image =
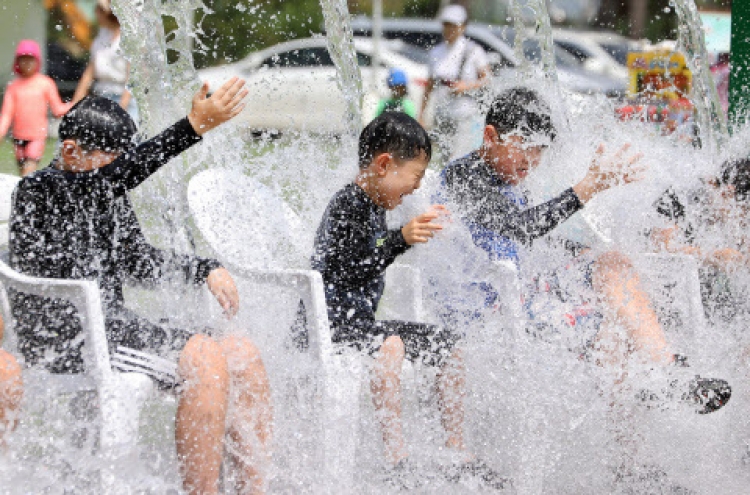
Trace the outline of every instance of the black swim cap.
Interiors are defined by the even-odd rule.
[[[556,130],[551,120],[549,107],[539,98],[536,92],[525,88],[512,88],[497,96],[492,103],[486,117],[486,125],[492,125],[500,136],[515,132],[527,136],[538,135],[547,137],[552,141],[556,136]]]
[[[137,131],[137,127],[128,113],[117,103],[106,98],[94,96],[88,96],[79,102],[63,117],[58,131],[60,140],[75,139],[84,149],[111,152],[122,152],[133,145],[133,138]]]

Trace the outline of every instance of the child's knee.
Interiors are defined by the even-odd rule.
[[[603,253],[597,257],[595,264],[597,271],[606,271],[623,272],[632,270],[633,266],[631,259],[626,255],[618,251],[610,251]]]
[[[226,357],[229,362],[237,361],[247,363],[255,363],[261,360],[260,352],[253,342],[249,338],[236,335],[231,335],[221,341],[221,346]]]
[[[266,372],[259,349],[255,345],[249,338],[234,335],[226,338],[221,341],[221,346],[225,355],[229,372],[233,376],[253,380],[254,382],[263,383],[266,381]]]
[[[20,365],[16,359],[9,353],[0,349],[0,381],[7,381],[16,378],[20,378],[22,370]]]
[[[178,368],[179,375],[185,381],[188,386],[197,382],[204,383],[215,382],[217,386],[228,386],[228,372],[227,361],[221,346],[213,339],[204,335],[195,335],[190,339],[181,353]]]
[[[400,336],[394,335],[386,338],[380,349],[380,353],[391,358],[403,359],[405,355],[405,346],[403,341]]]
[[[593,274],[593,282],[595,289],[600,291],[610,289],[612,285],[622,285],[634,278],[636,274],[632,261],[627,255],[617,251],[608,251],[598,256],[594,264]]]
[[[0,402],[6,401],[10,401],[11,407],[15,407],[20,400],[23,393],[22,368],[16,359],[10,354],[0,348]]]

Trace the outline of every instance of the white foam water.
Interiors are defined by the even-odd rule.
[[[461,288],[453,304],[467,310],[484,307],[483,294],[462,290],[467,282],[503,280],[500,306],[483,312],[480,318],[462,320],[467,371],[466,432],[468,446],[496,470],[513,479],[516,494],[677,493],[743,493],[750,479],[747,368],[746,308],[738,301],[730,318],[676,322],[677,302],[656,290],[651,293],[674,351],[689,355],[691,367],[678,373],[680,379],[696,374],[725,378],[733,385],[734,397],[724,410],[703,416],[669,402],[650,407],[635,397],[642,388],[658,388],[674,376],[643,362],[638,352],[621,366],[604,366],[576,351],[587,337],[568,327],[540,336],[528,331],[516,287],[487,264],[486,255],[473,245],[456,219],[430,244],[412,249],[398,261],[419,269],[425,287],[427,320],[439,323],[440,304]],[[616,249],[635,258],[652,249],[646,231],[663,223],[652,206],[668,187],[684,193],[701,185],[700,179],[715,176],[726,158],[747,156],[748,129],[739,129],[721,145],[696,148],[677,137],[663,137],[647,123],[618,121],[612,100],[564,93],[553,81],[532,81],[522,75],[516,83],[533,87],[550,104],[559,135],[527,182],[533,204],[551,198],[583,178],[600,144],[611,154],[625,144],[643,154],[644,180],[602,193],[554,233],[601,251]],[[330,197],[357,174],[357,158],[353,139],[361,127],[361,85],[355,58],[351,58],[348,16],[343,1],[322,0],[331,47],[349,103],[349,134],[338,136],[288,133],[279,139],[251,139],[235,126],[207,135],[205,141],[169,165],[135,194],[141,220],[154,242],[181,250],[215,255],[189,217],[186,195],[188,180],[203,169],[218,168],[259,181],[289,204],[301,219],[302,231],[264,241],[280,248],[296,237],[310,248],[313,232]],[[98,477],[102,470],[115,473],[130,493],[179,493],[181,489],[174,452],[173,403],[151,405],[141,419],[141,455],[116,466],[102,465],[92,444],[90,407],[63,396],[41,412],[29,403],[5,459],[0,458],[0,491],[7,493],[99,493]],[[290,351],[285,331],[292,326],[298,300],[293,291],[241,283],[242,309],[231,329],[247,331],[262,351],[272,383],[276,431],[269,471],[269,493],[312,493],[321,482],[326,461],[315,439],[329,426],[316,408],[318,370],[311,357]],[[201,27],[193,25],[194,12],[205,8],[201,1],[114,0],[115,11],[123,21],[123,45],[133,65],[132,86],[144,118],[142,128],[148,136],[183,116],[198,85],[190,54]],[[415,462],[430,474],[456,459],[445,446],[433,387],[434,371],[416,365],[404,383],[406,433]],[[391,489],[382,483],[383,448],[367,391],[361,393],[354,493],[383,493]],[[744,223],[732,221],[733,230],[716,225],[697,234],[699,241],[711,246],[737,245],[747,233]],[[388,220],[396,225],[430,205],[437,180],[431,179]],[[453,483],[436,474],[429,476],[422,493],[476,493],[485,489],[472,481]],[[539,270],[557,267],[569,261],[558,252],[540,247],[528,255]],[[725,274],[733,295],[742,294],[750,279],[745,268]],[[178,297],[158,308],[173,318],[186,312],[186,302]],[[236,214],[236,230],[253,230],[253,214]],[[176,18],[178,30],[164,36],[162,16]],[[228,199],[227,214],[246,208],[242,197]],[[73,408],[79,416],[72,426],[62,421]],[[397,300],[383,312],[408,311]],[[305,268],[305,259],[294,259],[286,267]],[[176,63],[167,64],[168,50],[180,54]],[[549,27],[548,15],[540,9],[540,25]],[[742,217],[741,207],[733,205],[731,215]],[[705,65],[695,63],[695,71],[705,72]],[[645,286],[652,283],[644,267]],[[622,335],[616,324],[611,332]]]

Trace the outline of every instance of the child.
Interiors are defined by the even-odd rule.
[[[36,277],[95,280],[101,289],[106,331],[115,367],[131,371],[134,367],[157,378],[164,386],[181,385],[176,421],[176,442],[186,490],[190,493],[217,493],[224,439],[228,435],[234,440],[235,464],[239,469],[239,490],[262,490],[262,480],[254,467],[244,460],[251,448],[246,430],[253,428],[263,448],[270,434],[269,384],[258,350],[247,338],[237,335],[219,339],[147,321],[124,306],[122,286],[126,280],[148,284],[173,274],[196,285],[205,283],[230,318],[238,311],[238,291],[229,273],[218,261],[161,250],[147,243],[127,194],[167,162],[201,140],[202,135],[236,116],[243,109],[244,82],[234,77],[207,99],[207,84],[195,95],[189,115],[153,138],[136,147],[130,143],[137,129],[130,116],[116,103],[103,97],[87,97],[73,107],[61,122],[59,132],[61,143],[60,156],[47,168],[23,179],[16,188],[11,220],[10,261],[14,269]],[[80,327],[75,309],[66,302],[14,292],[12,307],[20,349],[25,365],[42,366],[54,373],[76,373],[82,371]],[[0,418],[14,405],[0,396]],[[137,355],[151,364],[133,364],[131,355]]]
[[[670,365],[685,365],[684,357],[672,354],[660,323],[647,294],[642,290],[638,274],[626,255],[613,251],[594,255],[584,247],[554,236],[554,230],[582,208],[591,198],[612,187],[637,180],[639,155],[628,156],[626,147],[608,159],[600,148],[584,179],[545,203],[530,205],[522,185],[531,170],[537,167],[556,133],[545,103],[532,91],[522,88],[512,88],[496,97],[487,113],[482,146],[468,155],[450,163],[442,172],[442,191],[468,228],[476,245],[486,251],[491,260],[503,259],[515,261],[527,287],[523,294],[530,330],[535,336],[568,328],[569,333],[579,334],[580,348],[574,350],[588,356],[598,346],[602,363],[624,367],[627,354],[639,350],[652,367],[664,369]],[[710,413],[724,406],[731,397],[731,389],[725,380],[696,377],[687,384],[676,380],[668,385],[685,389],[667,392],[695,405],[697,412]],[[564,262],[546,269],[526,260],[539,245],[565,251]],[[620,352],[616,336],[611,334],[612,323],[620,324],[627,330],[629,339],[624,352]],[[568,309],[568,314],[548,314],[533,309],[551,307]],[[582,315],[587,300],[600,303],[597,309]],[[579,271],[576,283],[562,283],[558,280],[569,281],[572,277],[564,270]],[[490,297],[502,297],[502,293],[496,293]]]
[[[406,74],[403,70],[392,68],[389,73],[387,81],[387,85],[391,93],[390,97],[385,99],[381,99],[376,110],[375,117],[379,116],[383,113],[389,111],[400,111],[416,119],[416,108],[413,102],[408,95],[408,79]]]
[[[401,254],[417,243],[425,243],[443,228],[435,220],[448,211],[439,205],[413,219],[401,228],[387,230],[385,213],[399,205],[404,197],[418,189],[431,156],[431,143],[427,134],[417,121],[403,113],[386,112],[366,126],[359,138],[359,172],[355,180],[334,195],[325,212],[317,232],[312,265],[323,277],[333,342],[354,348],[374,357],[371,384],[374,403],[380,423],[389,467],[389,481],[406,489],[417,481],[418,476],[409,460],[402,429],[400,372],[404,357],[440,368],[437,385],[443,422],[448,434],[447,446],[464,453],[463,420],[464,370],[460,352],[454,348],[457,338],[453,332],[428,324],[399,321],[376,321],[374,316],[383,291],[385,270]],[[451,470],[451,476],[476,475],[494,487],[508,483],[481,462],[463,453],[463,461]]]
[[[12,125],[15,153],[21,176],[25,176],[35,171],[44,151],[48,130],[47,110],[48,106],[55,117],[60,117],[69,110],[70,105],[62,102],[54,82],[47,76],[39,73],[41,65],[41,52],[38,44],[32,40],[23,40],[18,44],[14,64],[14,72],[18,77],[9,84],[5,92],[0,120],[0,142]]]

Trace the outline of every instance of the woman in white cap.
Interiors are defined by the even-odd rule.
[[[127,87],[130,64],[124,56],[120,47],[121,30],[119,20],[112,11],[110,0],[97,0],[95,11],[99,27],[99,31],[91,47],[89,63],[79,82],[73,100],[74,104],[90,93],[110,99],[116,102],[129,113],[134,120],[138,122],[136,103]]]
[[[486,54],[481,47],[464,36],[468,16],[464,7],[459,5],[449,5],[442,10],[438,18],[442,22],[444,40],[430,51],[429,80],[421,104],[419,116],[420,123],[425,125],[424,112],[428,101],[433,92],[436,99],[435,112],[434,133],[441,157],[446,162],[472,150],[481,138],[481,125],[476,128],[476,136],[472,135],[474,124],[480,113],[476,101],[476,93],[489,82],[490,71]]]

